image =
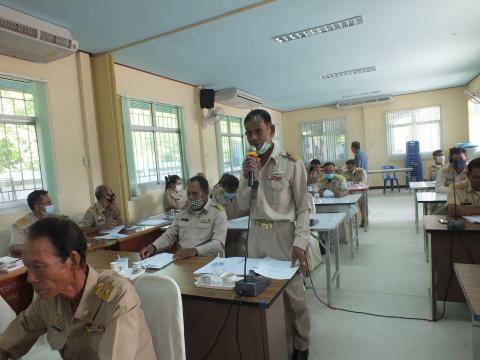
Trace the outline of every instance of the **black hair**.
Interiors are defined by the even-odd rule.
[[[472,169],[476,169],[480,168],[480,157],[478,158],[476,158],[470,161],[467,166],[467,170],[468,174],[472,174],[470,173],[474,170]]]
[[[433,151],[432,155],[433,157],[434,158],[443,154],[443,150],[440,149],[438,150]]]
[[[461,153],[466,154],[466,150],[463,148],[453,147],[449,149],[449,162],[451,163],[453,160],[453,156]]]
[[[207,179],[201,176],[199,176],[198,175],[190,178],[187,182],[187,183],[198,182],[202,191],[206,193],[207,195],[209,192],[209,184]]]
[[[87,241],[84,233],[76,223],[65,217],[54,216],[45,218],[39,220],[29,227],[28,232],[28,240],[35,240],[41,238],[48,238],[55,251],[55,255],[60,258],[61,258],[64,263],[72,251],[76,251],[80,256],[80,266],[84,266],[86,262],[86,257]]]
[[[175,175],[169,175],[165,176],[165,189],[167,190],[170,186],[172,184],[176,183],[180,178],[179,176],[174,174]]]
[[[239,186],[239,182],[238,178],[231,174],[227,174],[229,173],[223,175],[220,181],[221,186],[225,189],[232,190],[236,191],[237,190]]]
[[[332,162],[327,162],[321,167],[324,168],[328,166],[334,166],[335,168],[335,164]]]
[[[43,189],[39,189],[41,190],[36,190],[30,193],[27,198],[27,202],[30,209],[33,211],[36,204],[41,198],[43,196],[48,194],[48,191],[47,191]]]
[[[358,141],[354,141],[351,143],[351,147],[352,147],[358,150],[360,149],[360,143]]]
[[[95,190],[95,196],[97,200],[101,200],[105,195],[108,192],[109,188],[107,185],[102,184],[102,185],[97,186],[97,187]]]
[[[316,159],[312,159],[310,162],[310,166],[317,165],[321,166],[321,164],[320,160]]]
[[[270,114],[265,110],[261,109],[254,109],[247,114],[244,120],[244,125],[245,125],[250,121],[258,117],[262,119],[265,123],[267,125],[272,125],[272,122]]]
[[[346,165],[353,165],[358,167],[358,166],[357,162],[353,159],[350,159],[346,161]]]

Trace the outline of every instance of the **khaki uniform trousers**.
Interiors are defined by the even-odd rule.
[[[303,281],[303,275],[297,273],[291,281],[284,293],[285,314],[286,320],[287,344],[290,356],[294,348],[302,351],[308,349],[310,342],[310,320],[307,302],[306,292]],[[276,222],[272,224],[270,229],[264,229],[258,221],[252,220],[251,232],[249,237],[248,252],[248,257],[260,258],[268,256],[281,260],[291,260],[292,246],[293,244],[295,227],[294,223],[284,222]]]

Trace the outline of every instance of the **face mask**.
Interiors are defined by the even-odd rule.
[[[231,193],[225,192],[224,196],[225,196],[226,199],[230,200],[234,200],[236,197],[236,193]]]
[[[445,158],[445,156],[438,156],[435,158],[437,163],[440,164],[444,164]]]
[[[114,193],[110,194],[106,194],[110,196],[111,197],[107,198],[105,199],[111,203],[113,203],[114,202],[116,197]]]
[[[181,192],[183,189],[182,190],[182,185],[180,184],[175,186],[177,187],[175,188],[177,192]]]
[[[257,151],[259,155],[263,155],[267,152],[270,147],[271,144],[266,142],[265,142],[259,150]]]
[[[466,162],[465,160],[461,159],[457,159],[453,161],[453,164],[454,168],[459,169],[464,169]]]
[[[54,206],[53,204],[51,205],[45,206],[44,208],[46,213],[49,214],[53,214],[55,209],[54,210]]]
[[[325,179],[330,180],[334,179],[335,175],[336,174],[331,173],[331,174],[329,173],[325,173],[327,174],[324,174]]]
[[[198,211],[202,209],[205,205],[206,203],[207,202],[201,199],[196,199],[194,200],[189,200],[188,202],[189,206],[192,211]]]

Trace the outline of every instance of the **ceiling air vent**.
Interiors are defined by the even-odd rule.
[[[337,103],[336,106],[339,109],[351,108],[355,107],[359,107],[371,105],[375,105],[393,102],[393,96],[389,95],[385,95],[381,96],[368,98],[354,99],[347,101],[342,101]]]

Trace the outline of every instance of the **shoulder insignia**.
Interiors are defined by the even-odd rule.
[[[130,282],[126,279],[115,273],[110,270],[106,270],[99,276],[97,284],[95,290],[95,295],[101,300],[108,303],[115,299],[120,297],[132,286]]]
[[[225,210],[224,206],[222,204],[218,203],[215,203],[212,205],[220,210]]]
[[[108,282],[104,280],[98,282],[95,291],[95,295],[101,300],[105,302],[107,302],[110,300],[110,296],[115,287],[113,283],[114,282]]]
[[[448,174],[446,173],[450,172],[450,168],[448,166],[441,169],[441,170],[444,174]]]
[[[335,179],[341,181],[346,180],[344,176],[336,174],[335,177]]]
[[[20,227],[28,225],[27,217],[25,216],[21,217],[23,218],[18,219],[15,223],[18,227]]]
[[[455,183],[454,186],[456,189],[464,189],[466,186],[466,182],[458,182],[460,183]]]
[[[291,152],[287,151],[286,153],[286,157],[290,160],[292,161],[296,161],[300,159],[299,158]]]

